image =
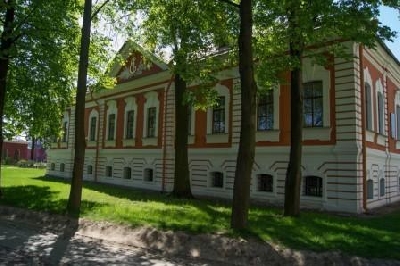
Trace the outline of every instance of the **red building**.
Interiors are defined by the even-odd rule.
[[[17,162],[22,159],[28,159],[28,142],[24,141],[5,141],[3,142],[2,153],[2,157],[3,161],[7,164],[12,164]]]

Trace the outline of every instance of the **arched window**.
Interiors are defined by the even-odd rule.
[[[51,171],[54,171],[55,169],[55,163],[51,163],[50,168]]]
[[[318,197],[322,197],[323,193],[323,180],[321,177],[315,176],[306,176],[305,179],[305,195],[308,196]]]
[[[379,134],[384,135],[385,135],[385,109],[384,105],[385,103],[384,92],[382,83],[381,79],[378,79],[375,83],[376,96],[377,102],[377,108],[376,112],[377,118],[377,130]]]
[[[373,199],[374,197],[374,185],[373,180],[369,179],[367,182],[367,199]]]
[[[62,163],[60,165],[60,172],[65,172],[65,165],[66,164]]]
[[[117,109],[116,100],[109,100],[107,103],[107,125],[106,123],[107,128],[106,135],[106,140],[110,143],[107,143],[107,146],[115,146],[116,132],[117,111]]]
[[[258,175],[257,176],[257,185],[258,183],[257,189],[258,191],[273,192],[273,176],[269,174],[260,174]]]
[[[98,112],[94,109],[93,108],[89,116],[89,128],[88,137],[89,141],[96,141],[97,139],[97,130],[98,116]]]
[[[373,131],[373,124],[372,107],[371,88],[370,84],[366,83],[365,84],[365,102],[366,120],[366,129],[370,131]]]

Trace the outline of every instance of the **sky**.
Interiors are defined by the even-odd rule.
[[[381,8],[381,13],[379,19],[381,23],[388,26],[394,31],[398,33],[396,39],[395,37],[394,42],[390,42],[386,41],[386,44],[392,52],[399,60],[400,62],[400,14],[399,10],[395,10],[390,8],[384,7]]]

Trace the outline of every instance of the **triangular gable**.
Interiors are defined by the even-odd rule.
[[[144,50],[143,48],[136,44],[131,41],[127,41],[118,53],[125,59],[124,65],[119,64],[115,64],[111,71],[110,75],[116,77],[118,83],[122,83],[126,82],[149,75],[158,73],[163,71],[167,69],[167,65],[153,55]]]

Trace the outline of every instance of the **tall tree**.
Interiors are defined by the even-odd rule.
[[[85,0],[84,6],[83,19],[81,42],[79,66],[76,98],[75,107],[75,149],[74,162],[71,185],[67,208],[67,214],[71,216],[78,216],[80,212],[82,193],[83,170],[85,150],[84,123],[85,98],[87,87],[87,79],[89,55],[92,14],[92,4],[91,0]]]
[[[172,48],[172,57],[171,70],[174,75],[175,95],[175,166],[173,196],[189,198],[192,197],[190,182],[188,159],[187,140],[189,132],[188,121],[189,107],[193,102],[188,101],[190,93],[187,89],[188,83],[195,81],[208,83],[214,80],[211,76],[207,74],[213,72],[208,70],[216,65],[211,59],[207,60],[206,56],[216,50],[216,47],[222,36],[220,32],[225,30],[224,26],[227,20],[216,1],[206,1],[175,0],[171,1],[143,1],[143,8],[145,16],[143,23],[143,31],[141,36],[145,36],[145,45],[152,47],[154,50],[159,51],[166,47]]]
[[[253,21],[252,8],[252,0],[242,0],[240,4],[240,33],[238,42],[239,50],[239,68],[241,83],[241,125],[239,149],[237,158],[233,192],[233,198],[231,222],[231,227],[235,229],[243,229],[247,227],[248,219],[248,213],[250,197],[250,186],[251,176],[255,153],[255,128],[256,104],[257,86],[254,78],[252,36]]]
[[[39,104],[42,94],[62,95],[67,91],[71,90],[70,76],[74,74],[66,66],[74,64],[74,31],[77,26],[74,6],[75,0],[61,1],[62,0],[48,1],[41,0],[33,1],[3,1],[0,5],[0,15],[5,18],[0,20],[1,40],[0,54],[1,54],[0,110],[2,117],[0,123],[1,139],[3,139],[4,130],[3,121],[15,123],[13,128],[21,129],[24,124],[22,117],[31,112],[29,102]],[[49,105],[53,107],[60,103],[59,101],[42,102],[41,107]],[[53,121],[58,121],[58,111],[54,113]],[[7,132],[13,134],[9,127]],[[41,78],[48,75],[45,80]],[[53,86],[48,86],[52,81]]]
[[[278,82],[280,74],[285,71],[290,71],[291,100],[291,147],[285,185],[285,193],[284,216],[298,216],[300,212],[300,202],[301,180],[303,114],[301,73],[302,69],[302,60],[305,56],[313,58],[317,62],[324,65],[328,64],[326,54],[332,54],[339,57],[347,57],[352,56],[345,50],[344,41],[353,41],[362,43],[370,47],[375,47],[377,38],[384,39],[390,39],[394,34],[389,28],[379,24],[376,19],[379,12],[379,6],[385,4],[396,8],[400,5],[397,0],[385,1],[368,0],[354,1],[335,1],[329,0],[307,1],[294,0],[278,1],[266,1],[262,0],[257,7],[256,17],[257,45],[257,57],[260,63],[258,77],[262,80],[269,82],[274,79]]]
[[[7,77],[9,69],[9,63],[11,50],[14,43],[12,38],[15,38],[14,33],[15,7],[15,0],[4,1],[6,11],[4,17],[4,21],[3,30],[1,34],[0,45],[0,120],[0,150],[2,150],[3,140],[3,122],[4,106],[6,94]],[[1,159],[0,161],[0,178],[1,176]],[[1,187],[0,189],[0,197],[2,197]]]

